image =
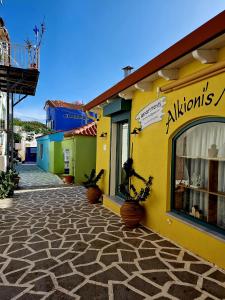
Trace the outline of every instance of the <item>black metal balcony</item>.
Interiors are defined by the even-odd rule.
[[[4,92],[20,94],[29,95],[35,95],[36,88],[38,80],[39,74],[38,67],[39,69],[39,48],[31,45],[21,45],[8,43],[4,41],[0,41],[0,90]]]

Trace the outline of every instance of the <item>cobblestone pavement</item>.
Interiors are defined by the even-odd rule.
[[[83,187],[62,187],[60,188],[37,191],[20,191],[16,193],[14,200],[14,207],[0,211],[0,300],[7,300],[11,299],[28,300],[50,299],[55,300],[70,300],[75,299],[92,300],[96,299],[101,300],[109,299],[113,300],[170,299],[190,300],[195,299],[225,299],[225,272],[180,247],[157,234],[142,227],[137,229],[129,230],[121,223],[120,218],[104,208],[101,204],[94,205],[88,204]]]
[[[16,167],[19,172],[20,179],[19,186],[22,188],[27,188],[45,186],[55,186],[64,184],[63,182],[58,176],[40,169],[37,165],[33,164],[20,164]]]

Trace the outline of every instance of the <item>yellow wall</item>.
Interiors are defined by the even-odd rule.
[[[144,204],[146,212],[146,216],[143,224],[148,227],[151,228],[204,258],[224,268],[225,268],[225,242],[217,237],[215,237],[188,224],[184,221],[167,214],[170,210],[170,179],[172,138],[184,125],[202,117],[215,116],[225,117],[225,92],[217,106],[214,105],[225,87],[225,73],[223,73],[190,85],[172,92],[163,94],[157,95],[157,88],[169,83],[163,79],[159,79],[155,81],[151,92],[146,92],[136,91],[132,100],[131,121],[131,130],[135,127],[139,126],[135,118],[139,111],[147,105],[162,96],[166,96],[166,103],[163,110],[165,114],[162,120],[147,127],[139,134],[130,136],[130,146],[133,142],[133,153],[134,167],[137,172],[146,178],[150,175],[154,176],[152,194]],[[102,112],[100,112],[98,126],[97,151],[97,170],[102,168],[106,171],[100,185],[106,195],[109,194],[110,149],[110,126],[111,122],[110,117],[102,117]],[[182,103],[185,96],[187,102],[194,97],[205,95],[206,100],[209,93],[215,93],[211,104],[193,108],[185,113],[176,121],[170,123],[168,135],[166,134],[168,117],[168,111],[173,109],[174,102],[178,100]],[[209,65],[203,65],[198,62],[194,62],[181,68],[179,72],[181,78],[207,67]],[[119,210],[118,206],[105,196],[105,206],[118,214]],[[219,55],[220,60],[225,59],[225,49],[221,49]],[[100,138],[99,135],[103,132],[108,132],[107,138]],[[205,87],[208,81],[208,86],[207,91],[203,92],[203,88]],[[134,181],[138,188],[139,183]],[[106,146],[106,150],[102,149]]]
[[[99,169],[104,169],[104,173],[98,184],[102,191],[107,194],[109,189],[109,183],[110,161],[110,148],[111,126],[111,122],[110,118],[102,116],[102,111],[99,111],[98,116],[99,122],[98,120],[97,127],[97,136],[96,157],[96,168],[97,172],[101,170]],[[101,133],[104,133],[102,132],[107,132],[107,136],[105,137],[100,137]]]

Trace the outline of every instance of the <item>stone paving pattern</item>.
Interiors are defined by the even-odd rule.
[[[0,217],[0,300],[14,299],[25,300],[35,300],[46,299],[50,300],[95,299],[102,300],[106,299],[125,300],[158,299],[162,300],[171,299],[180,299],[184,300],[197,299],[225,299],[225,272],[212,265],[157,234],[142,227],[131,230],[127,228],[121,223],[120,218],[104,208],[101,204],[92,205],[87,202],[84,187],[63,187],[56,189],[51,189],[40,191],[18,191],[14,198],[14,206],[9,209],[1,209]]]
[[[29,188],[45,186],[55,186],[62,185],[64,184],[62,180],[56,175],[45,171],[40,168],[35,164],[18,164],[17,167],[18,173],[19,171],[20,180],[19,184],[20,188],[25,188],[23,189]]]

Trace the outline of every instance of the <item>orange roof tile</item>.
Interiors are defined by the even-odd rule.
[[[73,129],[74,130],[67,131],[64,133],[64,137],[69,137],[78,135],[83,136],[96,136],[97,134],[97,126],[95,122],[92,122],[88,124],[79,128]]]
[[[74,102],[76,103],[71,103],[65,102],[61,100],[48,100],[45,102],[45,106],[44,109],[48,104],[48,106],[53,107],[61,107],[73,109],[83,109],[84,105],[83,104],[79,104],[79,101]]]

